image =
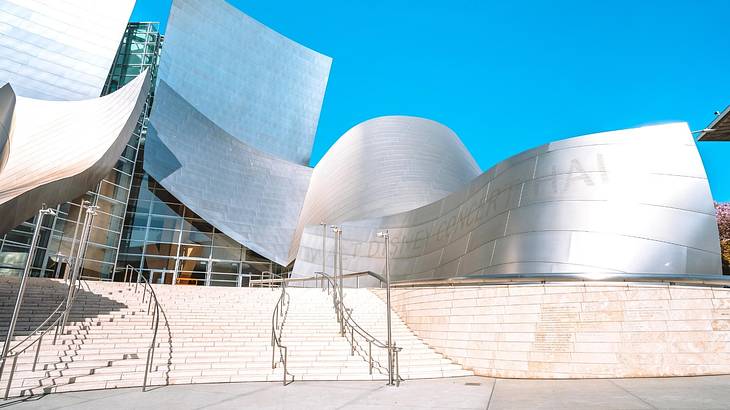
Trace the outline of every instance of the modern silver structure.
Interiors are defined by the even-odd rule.
[[[255,21],[224,1],[174,0],[160,64],[157,94],[150,121],[150,135],[145,148],[145,169],[157,182],[198,215],[231,238],[269,259],[285,265],[311,172],[308,163],[332,59],[297,44]]]
[[[136,0],[32,0],[0,0],[0,83],[10,82],[18,96],[47,100],[79,100],[99,97]]]
[[[483,173],[454,132],[432,120],[403,116],[380,117],[360,123],[344,134],[314,168],[308,166],[332,59],[291,41],[257,22],[223,0],[174,0],[164,42],[153,23],[125,24],[134,0],[71,0],[67,2],[0,0],[0,82],[11,81],[0,93],[0,232],[5,232],[36,213],[42,202],[52,206],[67,200],[88,200],[101,209],[93,222],[83,269],[87,276],[113,281],[115,269],[130,264],[159,282],[238,286],[293,265],[295,276],[309,276],[322,268],[323,223],[341,227],[344,272],[384,271],[384,244],[376,232],[389,231],[392,280],[441,278],[492,273],[605,272],[696,274],[720,274],[719,241],[712,200],[701,160],[686,124],[671,124],[596,134],[550,143],[512,157]],[[60,207],[41,249],[61,261],[81,208],[73,203]],[[28,221],[0,238],[0,273],[18,268],[32,223]],[[61,262],[50,264],[48,255],[33,263],[39,274],[61,271]],[[155,90],[147,94],[150,79],[132,77],[147,67],[152,73],[160,60]],[[725,131],[726,110],[710,127],[714,133]],[[150,105],[155,95],[148,126],[144,99]],[[333,248],[331,236],[323,244],[329,257]],[[97,97],[131,81],[127,86],[106,97]],[[39,101],[34,98],[81,101]]]
[[[343,231],[343,265],[345,272],[371,271],[383,272],[384,256],[383,241],[375,236],[378,231],[388,229],[391,237],[391,269],[394,280],[444,278],[487,273],[613,272],[672,274],[721,274],[718,232],[711,194],[702,162],[689,129],[684,122],[588,135],[550,143],[514,156],[498,164],[474,180],[468,187],[441,200],[412,211],[383,217],[341,223]],[[297,276],[308,276],[321,268],[322,229],[311,224],[305,228],[294,270]]]
[[[7,159],[0,173],[0,232],[6,232],[32,216],[45,204],[52,206],[77,198],[97,184],[115,165],[131,136],[144,105],[150,82],[146,71],[132,82],[116,92],[104,97],[80,101],[48,101],[22,97],[15,98],[11,88],[12,84],[6,84],[0,93],[4,98],[0,103],[0,112],[11,112],[12,121],[2,127],[10,129],[9,139],[4,149]]]
[[[332,59],[309,49],[287,38],[258,22],[223,0],[173,0],[165,37],[165,44],[159,70],[159,78],[205,116],[227,133],[252,147],[300,165],[308,165]]]
[[[334,223],[396,214],[426,205],[462,189],[482,172],[466,148],[454,132],[441,124],[427,119],[405,116],[387,116],[372,119],[356,125],[339,138],[315,167],[299,220],[290,255],[290,261],[296,257],[301,233],[305,225],[316,225],[321,222]]]

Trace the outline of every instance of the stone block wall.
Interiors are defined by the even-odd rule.
[[[476,287],[393,289],[393,308],[414,332],[434,349],[479,375],[510,378],[594,378],[680,376],[730,373],[730,289],[652,284],[602,283],[578,283],[572,284],[500,285]],[[385,298],[384,289],[372,289],[380,297]]]

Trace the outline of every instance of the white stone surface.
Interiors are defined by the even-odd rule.
[[[393,291],[393,307],[412,330],[434,349],[479,375],[512,378],[578,378],[683,376],[727,374],[730,370],[730,290],[718,288],[688,287],[667,285],[586,283],[580,284],[515,285],[455,288],[398,289]],[[383,297],[385,292],[376,288],[376,294]]]

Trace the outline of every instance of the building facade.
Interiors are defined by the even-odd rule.
[[[33,274],[41,276],[57,276],[64,271],[65,259],[69,254],[80,219],[81,203],[86,201],[99,207],[98,214],[92,220],[89,243],[82,266],[83,276],[111,281],[114,272],[122,231],[124,218],[139,148],[146,134],[147,122],[153,97],[162,38],[155,23],[129,23],[121,41],[117,46],[117,55],[113,59],[104,86],[98,91],[105,95],[110,94],[127,84],[145,70],[150,70],[151,86],[145,106],[132,135],[113,169],[97,186],[78,199],[56,206],[56,216],[45,218],[38,249],[33,262]],[[7,274],[17,274],[22,271],[26,260],[35,223],[33,218],[11,230],[0,238],[0,272]]]
[[[146,69],[153,83],[132,135],[112,171],[79,199],[56,206],[57,216],[45,218],[33,267],[33,275],[58,276],[76,240],[83,200],[98,207],[81,267],[85,279],[120,280],[119,272],[131,265],[159,283],[198,285],[245,286],[249,280],[292,271],[297,276],[311,276],[332,253],[333,240],[320,224],[338,224],[343,230],[343,269],[348,272],[384,270],[385,252],[377,232],[389,230],[393,239],[391,253],[395,278],[405,280],[487,274],[551,272],[608,272],[694,274],[719,274],[719,243],[712,199],[701,160],[686,125],[674,124],[597,134],[553,142],[509,158],[483,173],[453,130],[428,119],[400,116],[379,117],[358,124],[338,140],[315,168],[308,166],[332,59],[295,42],[257,22],[223,0],[174,0],[164,41],[155,23],[129,23],[125,30],[118,27],[129,0],[118,0],[113,25],[92,24],[101,37],[84,57],[96,63],[83,68],[93,74],[77,78],[96,77],[103,66],[108,72],[104,86],[95,83],[100,95],[111,94],[133,81]],[[34,226],[32,218],[0,237],[0,273],[17,274],[22,271]],[[29,84],[27,92],[38,92],[38,78],[73,77],[53,67],[45,77],[38,64],[27,61],[14,65],[0,65],[0,80]],[[10,0],[15,17],[5,22],[30,36],[34,31],[29,14],[52,12],[57,9],[25,10]],[[43,96],[50,99],[80,98],[92,92],[84,85],[58,81],[62,89],[46,88]],[[121,36],[115,57],[104,63],[114,26]],[[20,34],[0,44],[4,54],[16,53]],[[18,77],[22,64],[33,65],[32,76]],[[0,149],[9,141],[7,127],[0,127]]]

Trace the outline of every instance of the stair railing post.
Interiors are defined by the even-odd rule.
[[[327,228],[327,224],[324,222],[319,222],[323,229],[322,242],[322,274],[324,275],[326,271],[326,250]],[[320,288],[324,289],[324,283],[325,277],[319,277]]]
[[[387,341],[388,363],[388,385],[394,385],[393,368],[393,347],[392,340],[391,317],[391,290],[390,281],[389,258],[389,232],[387,231],[377,233],[377,236],[384,238],[385,244],[385,266],[386,292],[387,310],[386,314],[387,320]]]
[[[0,365],[0,376],[4,367],[8,352],[13,339],[18,317],[22,304],[26,287],[31,270],[36,251],[44,216],[56,214],[54,210],[46,208],[44,203],[37,216],[36,222],[23,274],[20,281],[14,309],[9,325],[8,330],[2,352],[2,365]]]
[[[81,216],[83,212],[84,214],[85,205],[90,204],[90,202],[83,199],[79,207],[79,211],[77,217],[76,223],[74,227],[74,233],[72,239],[71,248],[69,252],[69,261],[64,272],[64,280],[70,280],[70,275],[73,271],[73,267],[75,264],[74,254],[77,238],[78,229],[81,223]]]
[[[62,334],[65,329],[75,297],[76,291],[76,284],[80,275],[81,269],[90,231],[92,218],[96,213],[97,206],[92,206],[89,201],[83,201],[81,206],[86,208],[84,219],[84,223],[82,228],[81,235],[76,255],[74,264],[69,282],[69,288],[66,300],[66,307],[64,311],[61,329]]]
[[[368,346],[369,364],[369,374],[372,375],[373,364],[372,357],[372,340],[369,340],[368,342],[369,348]]]
[[[32,371],[35,372],[38,359],[41,348],[43,337],[46,334],[42,332],[38,340],[38,345],[36,351],[32,368]]]
[[[12,382],[17,363],[18,355],[19,354],[15,354],[13,357],[13,361],[11,367],[11,371],[10,371],[7,385],[6,390],[4,395],[4,399],[7,400],[12,384]]]
[[[339,283],[340,301],[340,314],[344,322],[344,299],[343,284],[344,278],[343,274],[342,253],[342,229],[338,228],[337,234],[338,248],[338,265],[340,281]]]

